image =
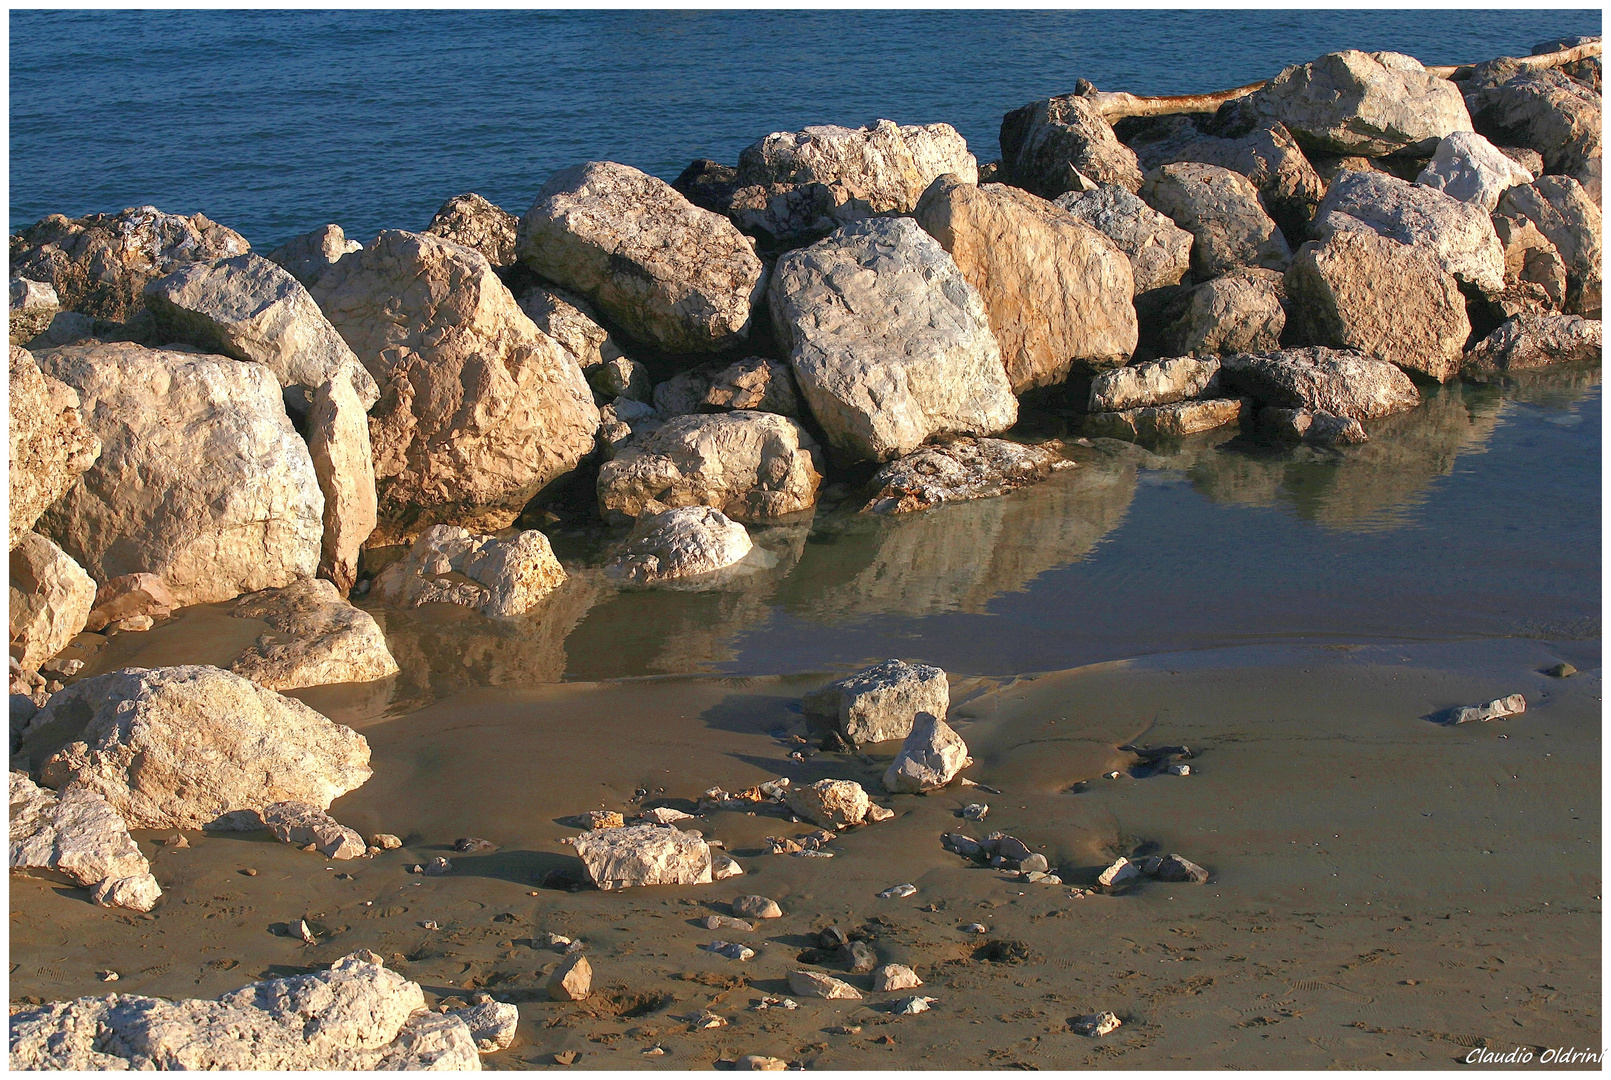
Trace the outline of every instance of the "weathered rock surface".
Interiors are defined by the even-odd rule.
[[[717,509],[704,506],[673,508],[662,513],[640,517],[622,550],[605,568],[608,574],[639,584],[673,581],[710,574],[734,565],[750,554],[753,544],[743,526],[729,519]]]
[[[1259,411],[1258,420],[1261,431],[1283,439],[1327,447],[1361,444],[1369,440],[1359,421],[1350,417],[1340,417],[1328,412],[1311,412],[1307,410],[1266,407]]]
[[[917,221],[949,253],[966,280],[980,293],[1014,393],[1065,381],[1072,366],[1097,370],[1123,365],[1134,352],[1137,340],[1136,314],[1130,300],[1136,290],[1128,256],[1100,231],[1035,195],[1002,184],[975,185],[951,173],[934,180],[913,211]]]
[[[1501,60],[1479,66],[1467,84],[1466,99],[1476,129],[1497,143],[1527,147],[1541,154],[1545,168],[1537,171],[1572,177],[1584,185],[1598,206],[1601,195],[1602,175],[1602,99],[1598,88],[1587,86],[1561,69],[1544,69],[1515,73]]]
[[[1405,245],[1421,248],[1434,256],[1447,273],[1492,295],[1503,288],[1504,254],[1487,212],[1481,207],[1459,201],[1440,191],[1378,172],[1342,172],[1334,178],[1317,213],[1315,234],[1322,239],[1337,231],[1364,226]]]
[[[1178,284],[1189,270],[1193,236],[1163,214],[1153,209],[1130,191],[1116,184],[1103,184],[1093,190],[1067,192],[1057,197],[1054,204],[1104,234],[1125,254],[1131,265],[1134,291],[1140,293],[1156,288]]]
[[[881,218],[847,226],[819,243],[783,256],[774,270],[769,300],[775,328],[788,352],[798,386],[836,453],[847,460],[885,461],[911,451],[933,435],[949,433],[987,435],[1006,429],[1017,419],[1017,407],[983,301],[941,245],[908,218]]]
[[[1177,162],[1149,172],[1139,192],[1141,198],[1194,236],[1190,267],[1200,282],[1249,265],[1282,271],[1290,262],[1291,252],[1283,235],[1263,208],[1257,188],[1245,176],[1222,167],[1196,162]]]
[[[213,1000],[168,1000],[130,995],[82,998],[23,1009],[12,1015],[10,1046],[12,1068],[61,1070],[158,1069],[298,1070],[479,1070],[479,1060],[470,1030],[458,1016],[428,1013],[420,986],[374,962],[373,952],[343,956],[329,970],[258,982]]]
[[[678,374],[654,387],[653,398],[655,407],[661,415],[668,417],[700,412],[744,410],[774,413],[797,419],[804,414],[791,370],[786,363],[760,357],[748,357],[726,365],[708,364]]]
[[[534,494],[550,481],[575,467],[592,449],[599,418],[590,390],[573,358],[528,319],[482,255],[438,237],[389,230],[321,278],[312,295],[382,389],[369,421],[380,519],[370,544],[404,543],[439,521],[489,531],[508,526]]]
[[[1535,176],[1480,135],[1473,132],[1456,132],[1441,140],[1428,165],[1418,177],[1416,183],[1441,191],[1457,200],[1475,205],[1491,213],[1504,191],[1513,186],[1532,183]]]
[[[519,306],[541,331],[559,343],[577,362],[585,372],[597,366],[624,357],[623,352],[608,332],[599,323],[598,316],[587,303],[580,298],[558,289],[534,288],[522,295]]]
[[[1473,130],[1459,87],[1430,73],[1415,59],[1400,53],[1347,51],[1327,54],[1310,63],[1288,67],[1245,101],[1251,112],[1282,123],[1305,149],[1378,157],[1403,153],[1430,153],[1440,139],[1454,132]]]
[[[661,413],[649,405],[627,398],[620,398],[599,410],[601,419],[597,439],[600,455],[604,461],[611,461],[620,454],[632,440],[645,438],[660,428],[665,423]]]
[[[356,387],[354,373],[344,368],[314,391],[307,416],[308,450],[324,500],[323,527],[318,573],[346,594],[356,582],[358,562],[362,547],[378,525],[378,502],[367,408]],[[369,377],[354,359],[350,368]]]
[[[645,402],[652,401],[652,383],[646,367],[640,363],[624,356],[607,361],[587,370],[586,374],[590,385],[599,399],[606,401],[616,398],[623,398]]]
[[[1245,404],[1238,398],[1203,398],[1113,412],[1091,413],[1086,416],[1083,429],[1087,437],[1120,439],[1124,440],[1174,438],[1216,429],[1241,420]]]
[[[211,355],[146,349],[127,342],[56,350],[39,356],[41,369],[77,390],[86,426],[101,439],[102,452],[92,467],[41,519],[39,530],[54,539],[99,583],[135,571],[159,574],[180,605],[218,601],[314,575],[319,563],[325,504],[308,450],[286,415],[278,382],[268,368]]]
[[[1218,390],[1219,360],[1212,357],[1187,356],[1142,363],[1102,373],[1093,379],[1089,393],[1087,411],[1092,413],[1118,411],[1142,407],[1168,404],[1190,398],[1215,395]]]
[[[690,164],[673,182],[673,187],[697,206],[728,217],[744,234],[755,237],[759,246],[771,250],[785,250],[815,241],[846,224],[876,215],[870,203],[856,195],[854,186],[846,181],[786,183],[746,183],[738,169],[701,158]]]
[[[176,605],[173,596],[159,577],[148,573],[136,573],[113,578],[99,586],[85,629],[98,632],[111,623],[142,616],[153,617],[166,617]]]
[[[817,445],[797,422],[775,414],[740,410],[728,413],[688,415],[671,418],[653,432],[618,449],[616,458],[600,467],[597,485],[601,513],[608,519],[635,518],[683,506],[712,506],[734,520],[748,522],[766,521],[808,509],[814,504],[820,478]]]
[[[1524,314],[1508,320],[1465,354],[1461,370],[1473,374],[1534,368],[1562,362],[1591,362],[1600,359],[1603,345],[1601,320],[1585,320],[1575,315],[1528,315]]]
[[[263,824],[278,841],[301,847],[312,844],[328,859],[347,860],[363,855],[367,849],[362,836],[354,830],[341,825],[320,808],[296,801],[270,803],[261,813]]]
[[[123,819],[102,797],[84,789],[71,786],[59,794],[35,785],[25,773],[13,771],[9,778],[10,798],[9,864],[12,870],[39,870],[60,873],[78,885],[90,887],[131,878],[151,879],[149,864],[130,835]],[[153,900],[161,894],[153,879],[144,891]],[[122,905],[148,912],[153,904]],[[128,898],[128,885],[119,889],[119,900]]]
[[[1526,217],[1554,245],[1566,265],[1567,279],[1566,311],[1590,317],[1596,316],[1601,308],[1603,245],[1601,213],[1581,184],[1566,176],[1544,176],[1532,184],[1513,188],[1506,192],[1496,208],[1499,214]]]
[[[275,631],[265,635],[231,664],[229,670],[271,690],[279,691],[330,684],[373,681],[398,673],[399,667],[388,650],[384,633],[371,615],[345,601],[329,580],[302,580],[284,588],[260,592],[239,600],[231,612],[235,617],[261,619]]]
[[[451,198],[442,205],[424,231],[479,252],[495,267],[508,267],[516,262],[516,244],[519,219],[478,194],[470,193]]]
[[[267,259],[250,253],[216,262],[191,264],[145,285],[145,300],[167,340],[188,342],[203,349],[267,367],[287,391],[287,404],[303,403],[316,388],[345,373],[367,409],[375,403],[379,392],[373,380],[306,290],[289,272]]]
[[[1282,301],[1286,290],[1280,272],[1252,266],[1204,281],[1168,307],[1168,324],[1160,334],[1165,350],[1173,355],[1210,355],[1278,349],[1287,317]]]
[[[1471,328],[1464,299],[1453,276],[1444,271],[1431,251],[1393,240],[1367,229],[1351,228],[1336,230],[1326,241],[1303,244],[1284,281],[1293,309],[1293,329],[1299,342],[1350,349],[1439,381],[1446,381],[1455,376]]]
[[[585,1000],[591,992],[592,974],[591,964],[582,953],[574,953],[562,961],[552,974],[548,986],[550,999],[558,1001],[574,1001]]]
[[[997,439],[961,437],[923,447],[886,465],[866,485],[872,493],[863,511],[880,514],[905,513],[948,503],[998,496],[1045,479],[1053,472],[1074,465],[1049,447],[1033,446]]]
[[[326,810],[332,800],[364,783],[370,776],[368,742],[351,729],[333,723],[305,705],[218,669],[200,665],[149,669],[129,668],[85,679],[57,692],[29,725],[33,730],[59,721],[83,729],[78,739],[47,760],[40,771],[45,783],[56,788],[72,782],[105,798],[132,828],[202,828],[234,810],[260,811],[274,801],[302,801]]]
[[[883,783],[885,790],[892,793],[922,793],[941,788],[952,781],[971,761],[964,741],[940,716],[922,711],[917,717],[899,752],[884,774]]]
[[[83,629],[95,599],[96,585],[82,568],[53,543],[36,533],[26,533],[11,550],[9,595],[10,651],[25,670],[37,670],[41,664],[61,651],[73,637]]]
[[[1558,250],[1529,218],[1519,215],[1494,214],[1492,220],[1504,251],[1506,295],[1515,294],[1518,302],[1545,310],[1557,310],[1565,305],[1567,292],[1567,267]]]
[[[826,779],[791,789],[786,800],[788,808],[796,815],[822,827],[835,830],[864,823],[872,804],[867,794],[860,784],[853,781]]]
[[[474,535],[457,526],[435,525],[423,532],[412,546],[407,556],[390,565],[374,580],[373,593],[386,603],[401,607],[416,607],[428,603],[451,603],[473,608],[488,616],[518,616],[558,588],[567,578],[544,533],[531,529],[503,539],[487,535]]]
[[[519,1013],[518,1006],[489,999],[468,1007],[449,1010],[446,1015],[459,1018],[469,1030],[478,1052],[484,1054],[497,1052],[508,1048],[513,1042],[517,1032]]]
[[[872,213],[910,213],[926,188],[939,176],[952,172],[970,184],[978,181],[977,163],[962,137],[947,123],[901,126],[885,119],[868,126],[856,130],[832,125],[808,127],[798,132],[775,132],[749,146],[740,155],[736,180],[740,186],[805,185],[842,185],[845,196],[841,206],[854,199],[865,203]]]
[[[873,989],[877,992],[887,992],[913,988],[923,985],[922,981],[911,968],[900,964],[886,964],[873,971]]]
[[[1407,376],[1392,364],[1347,351],[1313,347],[1225,357],[1221,362],[1221,381],[1228,387],[1268,406],[1323,412],[1369,421],[1417,406],[1421,396]]]
[[[752,307],[764,288],[764,269],[749,240],[725,217],[697,207],[662,180],[613,162],[590,162],[552,175],[520,224],[518,247],[520,258],[540,275],[587,298],[629,334],[672,353],[713,352],[737,344],[749,334]]]
[[[748,895],[735,898],[731,905],[733,913],[738,916],[755,919],[766,919],[782,917],[782,910],[776,902],[767,897],[755,895]]]
[[[851,743],[874,743],[903,739],[910,734],[916,715],[926,713],[943,718],[949,709],[949,685],[944,671],[937,667],[891,659],[829,683],[802,698],[803,713],[833,726]]]
[[[1499,719],[1524,713],[1526,709],[1525,697],[1519,693],[1502,698],[1495,699],[1484,704],[1463,706],[1452,710],[1445,722],[1451,725],[1456,725],[1471,722],[1486,722],[1492,719]]]
[[[92,466],[101,451],[100,439],[84,425],[78,394],[73,388],[41,372],[31,353],[14,345],[10,350],[10,429],[9,546],[14,549],[43,512],[73,485],[80,475]]]
[[[243,236],[199,214],[184,216],[166,214],[149,205],[110,214],[97,214],[74,220],[58,214],[48,216],[11,238],[11,274],[53,285],[63,308],[99,318],[123,323],[144,308],[143,287],[152,279],[172,272],[184,265],[246,254],[250,246]]]
[[[643,825],[586,832],[573,839],[572,844],[594,883],[600,890],[611,891],[635,886],[704,884],[712,881],[712,853],[706,842],[698,835],[669,827]]]
[[[14,347],[26,343],[47,329],[61,309],[60,301],[53,286],[45,282],[32,281],[25,278],[12,276],[9,288],[9,337]]]
[[[361,250],[361,243],[347,238],[341,225],[328,224],[306,234],[292,239],[271,251],[267,256],[269,260],[281,266],[306,288],[311,288],[329,267],[349,253]]]
[[[858,1000],[864,996],[848,983],[822,972],[800,969],[790,971],[787,976],[790,992],[799,996],[835,1000]]]
[[[1084,191],[1101,184],[1113,184],[1132,192],[1139,190],[1143,175],[1132,150],[1120,142],[1098,110],[1080,96],[1071,94],[1033,102],[1005,114],[1001,127],[1002,168],[1010,182],[1048,200],[1070,191]]]

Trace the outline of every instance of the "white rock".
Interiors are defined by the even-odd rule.
[[[898,964],[886,964],[876,969],[873,974],[873,989],[878,992],[884,992],[914,988],[923,985],[922,981],[910,967]]]
[[[913,895],[918,891],[916,887],[909,883],[894,885],[878,893],[878,898],[889,899],[902,899]]]
[[[1185,356],[1141,363],[1100,373],[1092,379],[1087,408],[1090,413],[1117,411],[1140,407],[1161,405],[1199,396],[1213,396],[1218,389],[1219,359],[1212,357]]]
[[[944,671],[937,667],[891,659],[825,685],[801,698],[804,714],[831,723],[850,743],[876,743],[906,738],[912,731],[915,718],[922,713],[944,718],[949,708],[949,685]]]
[[[826,779],[792,789],[787,798],[787,806],[793,813],[822,827],[835,830],[862,823],[871,804],[867,794],[860,784],[853,781]]]
[[[929,1011],[931,1005],[939,1000],[933,997],[919,996],[914,996],[898,1000],[891,1009],[892,1015],[914,1015]]]
[[[755,919],[768,919],[781,917],[783,913],[779,905],[768,897],[755,895],[738,896],[732,903],[731,907],[735,915]]]
[[[1113,888],[1140,877],[1141,873],[1139,868],[1127,858],[1121,857],[1099,874],[1098,883],[1104,887]]]
[[[1494,295],[1504,288],[1504,252],[1487,210],[1481,207],[1460,201],[1439,190],[1419,184],[1413,184],[1383,173],[1345,171],[1334,177],[1316,214],[1314,230],[1322,241],[1336,230],[1354,227],[1356,221],[1393,240],[1427,250],[1449,274]]]
[[[978,182],[977,162],[963,139],[950,124],[912,125],[902,126],[883,119],[857,130],[833,125],[811,126],[797,132],[774,132],[745,149],[739,156],[738,183],[745,185],[804,184],[842,184],[852,198],[863,200],[873,213],[910,213],[929,184],[940,175],[953,172],[970,184]]]
[[[864,996],[853,986],[841,980],[822,972],[800,969],[788,972],[787,978],[791,992],[804,997],[812,997],[833,1000],[859,1000]]]
[[[47,660],[59,653],[84,627],[95,599],[96,585],[89,575],[60,548],[36,533],[25,533],[13,546],[10,558],[9,608],[11,653],[25,670],[36,670]]]
[[[1055,204],[1108,236],[1127,257],[1131,265],[1135,292],[1140,293],[1156,288],[1178,284],[1189,270],[1193,235],[1179,227],[1167,216],[1153,209],[1131,192],[1116,184],[1103,184],[1095,190],[1068,192],[1056,198]]]
[[[348,860],[365,854],[366,846],[361,836],[355,830],[341,825],[321,809],[300,802],[289,801],[270,804],[260,812],[266,827],[277,840],[298,846],[313,845],[326,857],[338,860]]]
[[[416,607],[429,603],[452,603],[476,609],[487,616],[519,616],[564,583],[566,576],[543,533],[531,529],[506,539],[474,535],[457,526],[435,524],[420,534],[406,557],[388,566],[374,581],[373,594],[386,603],[401,607]]]
[[[378,524],[378,500],[366,404],[356,389],[351,371],[343,369],[313,391],[307,419],[309,453],[325,500],[319,574],[335,583],[344,596],[356,581],[359,552]]]
[[[746,962],[755,956],[755,950],[741,944],[718,940],[700,948],[731,960]]]
[[[677,508],[639,518],[624,547],[606,567],[606,573],[639,584],[707,575],[734,565],[750,554],[753,545],[744,526],[730,520],[719,510],[704,506]]]
[[[920,712],[899,753],[883,775],[883,786],[891,793],[921,793],[945,787],[970,761],[965,742],[944,720],[930,713]]]
[[[1503,718],[1524,713],[1526,709],[1526,702],[1523,695],[1517,694],[1494,700],[1482,705],[1460,707],[1451,716],[1447,723],[1457,724]]]
[[[1121,1024],[1120,1020],[1111,1012],[1103,1012],[1080,1017],[1072,1022],[1072,1030],[1077,1034],[1089,1037],[1101,1037],[1117,1029]]]
[[[305,287],[311,287],[330,266],[349,253],[361,250],[362,246],[359,242],[347,238],[341,225],[328,224],[308,233],[290,240],[268,253],[267,258],[285,269]]]
[[[25,773],[13,771],[9,776],[10,800],[9,864],[11,869],[56,871],[82,886],[94,886],[103,882],[149,876],[150,866],[131,836],[122,817],[102,797],[80,787],[70,787],[59,794],[34,785]]]
[[[1442,191],[1460,201],[1476,205],[1491,213],[1504,191],[1513,186],[1532,183],[1536,177],[1480,135],[1473,132],[1456,132],[1442,139],[1427,166],[1417,178],[1416,183]]]
[[[674,885],[703,884],[712,882],[712,851],[703,839],[695,834],[672,828],[645,825],[585,832],[571,842],[594,883],[600,890],[609,891],[636,886],[670,884]]]
[[[519,1017],[518,1007],[513,1004],[490,1000],[464,1008],[449,1010],[446,1015],[456,1017],[463,1022],[468,1029],[478,1052],[484,1054],[502,1051],[512,1045],[516,1034]]]

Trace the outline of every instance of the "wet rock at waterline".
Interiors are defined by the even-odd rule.
[[[923,447],[882,467],[866,485],[872,494],[862,511],[877,514],[908,513],[948,503],[999,496],[1045,479],[1055,471],[1075,466],[1050,446],[1032,446],[999,439],[959,437]]]
[[[944,718],[950,705],[949,685],[944,671],[937,667],[891,659],[830,683],[802,698],[804,715],[831,726],[852,743],[875,743],[907,738],[919,713]]]
[[[678,508],[639,518],[623,549],[606,567],[607,573],[624,581],[644,585],[701,577],[733,566],[751,553],[753,545],[744,527],[713,508],[699,506]]]
[[[1349,351],[1312,347],[1222,358],[1220,378],[1229,389],[1248,396],[1261,405],[1324,412],[1366,421],[1414,408],[1422,398],[1409,378],[1394,365]]]
[[[1586,320],[1574,315],[1524,315],[1508,320],[1464,355],[1461,372],[1474,375],[1539,367],[1562,362],[1593,362],[1601,357],[1603,345],[1601,320]]]
[[[9,778],[10,799],[9,864],[12,870],[54,872],[85,888],[106,885],[103,895],[113,898],[107,906],[122,906],[148,912],[161,893],[123,819],[101,796],[81,787],[70,787],[60,793],[36,786],[24,773],[13,771]]]
[[[1215,395],[1218,390],[1219,359],[1211,357],[1184,356],[1145,362],[1102,373],[1093,378],[1087,401],[1087,412],[1113,412],[1142,407],[1164,405],[1190,398]]]
[[[429,603],[450,603],[470,607],[487,616],[519,616],[561,586],[567,578],[545,535],[533,529],[505,538],[473,534],[454,525],[434,525],[420,535],[405,557],[391,564],[374,580],[373,594],[386,603],[401,607],[416,607]]]
[[[920,712],[896,757],[883,776],[883,786],[887,792],[918,794],[941,788],[948,784],[971,762],[965,742],[942,718],[926,712]]]
[[[1134,292],[1138,294],[1156,288],[1178,284],[1189,270],[1193,235],[1180,228],[1168,217],[1149,206],[1130,191],[1117,184],[1105,183],[1092,190],[1066,192],[1054,199],[1054,205],[1068,212],[1104,234],[1123,252],[1131,264]]]
[[[712,850],[700,836],[671,827],[643,825],[586,832],[570,841],[592,881],[602,891],[612,891],[636,886],[706,884],[712,882]]]
[[[48,506],[57,501],[97,459],[102,449],[99,438],[84,423],[77,391],[63,382],[41,372],[31,352],[13,345],[10,350],[9,397],[10,478],[9,483],[9,547],[14,550]]]
[[[9,602],[10,654],[25,670],[37,670],[47,660],[56,655],[84,628],[96,596],[95,584],[84,570],[56,545],[35,533],[25,533],[12,549],[10,556]]]
[[[369,682],[395,674],[400,669],[387,648],[385,636],[373,616],[345,601],[330,582],[318,579],[300,581],[284,588],[250,595],[237,602],[231,612],[234,617],[263,620],[275,631],[262,637],[230,665],[230,670],[268,689],[279,691],[338,683]]]
[[[1284,440],[1299,441],[1325,447],[1355,445],[1368,441],[1368,437],[1359,421],[1350,417],[1340,417],[1325,411],[1312,412],[1307,410],[1267,407],[1259,410],[1258,421],[1260,431]]]
[[[1240,421],[1247,407],[1245,398],[1203,398],[1113,412],[1092,413],[1085,416],[1082,430],[1087,437],[1129,440],[1175,438],[1216,429]]]
[[[450,198],[442,205],[423,232],[438,236],[479,252],[495,267],[508,267],[516,262],[516,242],[519,219],[515,215],[503,210],[479,194],[468,193]]]

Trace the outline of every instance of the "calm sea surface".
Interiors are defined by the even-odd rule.
[[[150,203],[170,212],[202,211],[265,247],[332,220],[361,240],[384,228],[422,229],[445,198],[472,189],[521,214],[552,171],[585,160],[611,158],[671,179],[696,156],[734,163],[741,149],[766,133],[816,123],[951,122],[983,161],[997,157],[1000,116],[1028,100],[1071,91],[1080,76],[1103,88],[1156,94],[1216,90],[1271,76],[1283,66],[1341,48],[1402,51],[1437,65],[1524,54],[1545,38],[1601,31],[1599,10],[932,12],[479,11],[15,11],[10,14],[11,227],[14,231],[53,211],[76,215]]]

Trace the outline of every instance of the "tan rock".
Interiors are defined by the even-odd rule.
[[[1601,309],[1603,246],[1601,211],[1581,184],[1571,177],[1546,175],[1532,184],[1511,188],[1501,198],[1497,208],[1498,214],[1523,216],[1530,220],[1555,247],[1566,264],[1567,282],[1565,311],[1595,318]]]
[[[1218,387],[1219,362],[1216,358],[1188,356],[1141,363],[1102,373],[1092,380],[1087,409],[1091,413],[1127,410],[1140,407],[1161,405],[1204,395],[1212,396]]]
[[[1049,446],[1034,446],[998,439],[962,437],[927,445],[882,467],[866,485],[871,494],[862,512],[885,514],[908,513],[944,504],[998,496],[1045,479],[1055,472],[1075,465]]]
[[[1328,413],[1360,420],[1373,420],[1413,408],[1422,400],[1413,382],[1396,366],[1355,352],[1314,347],[1226,357],[1221,360],[1221,380],[1231,391],[1247,395],[1263,405]]]
[[[559,343],[573,356],[584,371],[624,356],[623,352],[608,332],[599,323],[597,314],[581,298],[557,289],[533,288],[520,298],[520,306],[540,330]]]
[[[1089,414],[1085,419],[1084,431],[1087,436],[1129,440],[1144,439],[1174,438],[1216,429],[1239,421],[1246,407],[1240,398],[1208,398],[1182,401],[1115,412]]]
[[[1002,169],[1011,182],[1043,198],[1052,199],[1065,192],[1090,190],[1100,184],[1114,184],[1132,193],[1138,191],[1143,177],[1134,152],[1118,140],[1111,127],[1096,108],[1080,96],[1071,94],[1032,102],[1005,115],[1001,128]]]
[[[1287,318],[1282,301],[1285,291],[1281,274],[1273,270],[1251,267],[1216,277],[1195,286],[1167,310],[1168,326],[1162,331],[1163,348],[1172,354],[1201,356],[1278,349]]]
[[[779,905],[768,897],[754,895],[736,897],[731,906],[735,915],[753,919],[769,919],[781,917],[783,913]]]
[[[791,789],[786,800],[790,810],[799,816],[825,828],[838,829],[862,823],[871,804],[867,794],[860,784],[853,781],[825,779],[812,784]]]
[[[1137,343],[1136,314],[1131,302],[1135,289],[1129,258],[1110,239],[1078,218],[1029,193],[1000,184],[974,185],[950,173],[932,183],[913,212],[919,224],[939,241],[983,299],[1014,393],[1066,380],[1071,367],[1097,371],[1125,364]]]
[[[1574,315],[1521,315],[1507,321],[1464,355],[1462,372],[1473,374],[1527,369],[1563,362],[1593,362],[1600,360],[1603,344],[1601,320],[1586,320]]]
[[[741,152],[736,178],[738,185],[839,185],[844,190],[839,205],[859,199],[875,214],[910,212],[931,182],[942,174],[955,173],[968,183],[977,183],[977,163],[962,137],[948,123],[902,126],[880,119],[870,126],[854,129],[829,125],[808,127],[798,132],[776,132],[765,137]]]
[[[932,665],[910,663],[893,658],[831,682],[805,695],[800,702],[804,715],[830,726],[854,744],[887,742],[908,737],[919,713],[945,717],[950,705],[949,686],[945,671]],[[818,804],[827,797],[851,799],[843,811],[859,821],[865,810],[849,788],[823,788],[803,797],[813,820],[818,820]]]
[[[599,417],[589,389],[573,358],[526,317],[483,256],[438,237],[388,230],[362,251],[340,261],[312,289],[315,299],[381,387],[381,399],[369,418],[377,487],[379,524],[368,542],[372,545],[406,542],[434,523],[446,522],[489,531],[508,526],[538,489],[574,467],[591,451]]]
[[[864,996],[854,987],[848,983],[822,972],[801,969],[790,971],[787,976],[790,991],[798,996],[836,1000],[859,1000]]]
[[[712,850],[698,834],[656,825],[640,825],[588,831],[570,841],[594,883],[603,892],[639,886],[705,884],[712,882]]]
[[[323,527],[318,573],[345,595],[356,582],[360,550],[378,525],[378,502],[367,409],[348,370],[343,369],[315,390],[307,417],[309,452],[324,500]]]
[[[512,266],[516,260],[516,236],[519,219],[478,194],[469,193],[449,198],[437,212],[424,232],[462,245],[480,253],[495,267]]]
[[[788,1063],[784,1060],[779,1058],[755,1054],[749,1054],[741,1057],[734,1063],[734,1069],[738,1071],[787,1071]]]
[[[899,752],[883,775],[883,787],[890,793],[923,793],[945,787],[971,762],[965,742],[942,717],[928,713],[919,713]]]
[[[429,603],[452,603],[476,609],[487,616],[514,616],[522,614],[561,586],[567,578],[554,554],[546,536],[533,529],[502,539],[487,535],[474,535],[457,526],[435,525],[421,534],[406,557],[391,564],[375,580],[372,593],[384,602],[401,607],[415,607]]]
[[[276,840],[300,847],[312,845],[328,859],[349,860],[365,854],[366,846],[361,836],[354,830],[341,825],[322,809],[297,801],[284,801],[268,805],[261,812],[263,823]]]
[[[1533,221],[1524,216],[1495,214],[1492,220],[1503,249],[1505,266],[1505,283],[1508,290],[1523,283],[1535,284],[1549,304],[1557,310],[1566,304],[1567,267],[1553,243],[1541,232]]]
[[[886,964],[873,971],[873,989],[877,992],[887,992],[918,987],[923,985],[922,981],[910,967],[898,964]]]
[[[269,624],[275,633],[264,635],[231,664],[229,670],[271,690],[280,691],[327,684],[369,682],[398,673],[399,667],[388,650],[384,633],[370,614],[347,603],[328,580],[302,580],[284,588],[256,593],[238,600],[231,613],[234,617],[259,619]]]
[[[1334,177],[1318,210],[1313,233],[1322,240],[1341,229],[1366,227],[1388,238],[1422,249],[1433,256],[1447,273],[1491,295],[1503,289],[1504,254],[1489,216],[1481,207],[1459,201],[1441,191],[1378,172],[1349,172]]]
[[[34,670],[61,651],[84,627],[95,598],[95,584],[84,570],[52,542],[34,533],[27,533],[11,551],[9,597],[11,655],[27,670]]]
[[[1141,198],[1194,236],[1190,265],[1197,280],[1204,281],[1244,267],[1262,267],[1284,272],[1292,256],[1286,240],[1264,209],[1255,184],[1241,174],[1219,166],[1196,162],[1178,162],[1150,171],[1139,192]]]
[[[9,334],[13,346],[22,346],[47,329],[62,308],[53,285],[13,276],[10,283]]]
[[[137,617],[167,616],[176,605],[172,595],[158,575],[146,573],[135,573],[112,578],[98,588],[94,605],[85,624],[87,630],[98,631],[110,624]]]
[[[284,268],[306,288],[311,288],[327,269],[344,256],[362,248],[359,242],[347,238],[341,225],[328,224],[309,233],[291,240],[270,252],[266,257]]]
[[[120,815],[98,794],[72,786],[59,794],[34,785],[25,773],[13,771],[10,776],[9,864],[12,870],[37,870],[59,873],[82,887],[134,877],[148,877],[151,869]],[[117,899],[128,899],[126,885]],[[151,910],[149,903],[137,910]]]
[[[1131,192],[1115,184],[1104,184],[1094,190],[1063,193],[1053,204],[1074,215],[1111,239],[1130,261],[1136,293],[1178,284],[1189,270],[1193,237],[1165,215],[1153,209]]]
[[[101,448],[99,438],[84,425],[77,392],[59,380],[42,374],[31,353],[14,345],[10,348],[10,430],[9,547],[15,548],[23,536],[29,532],[45,509],[57,500],[98,458]]]

